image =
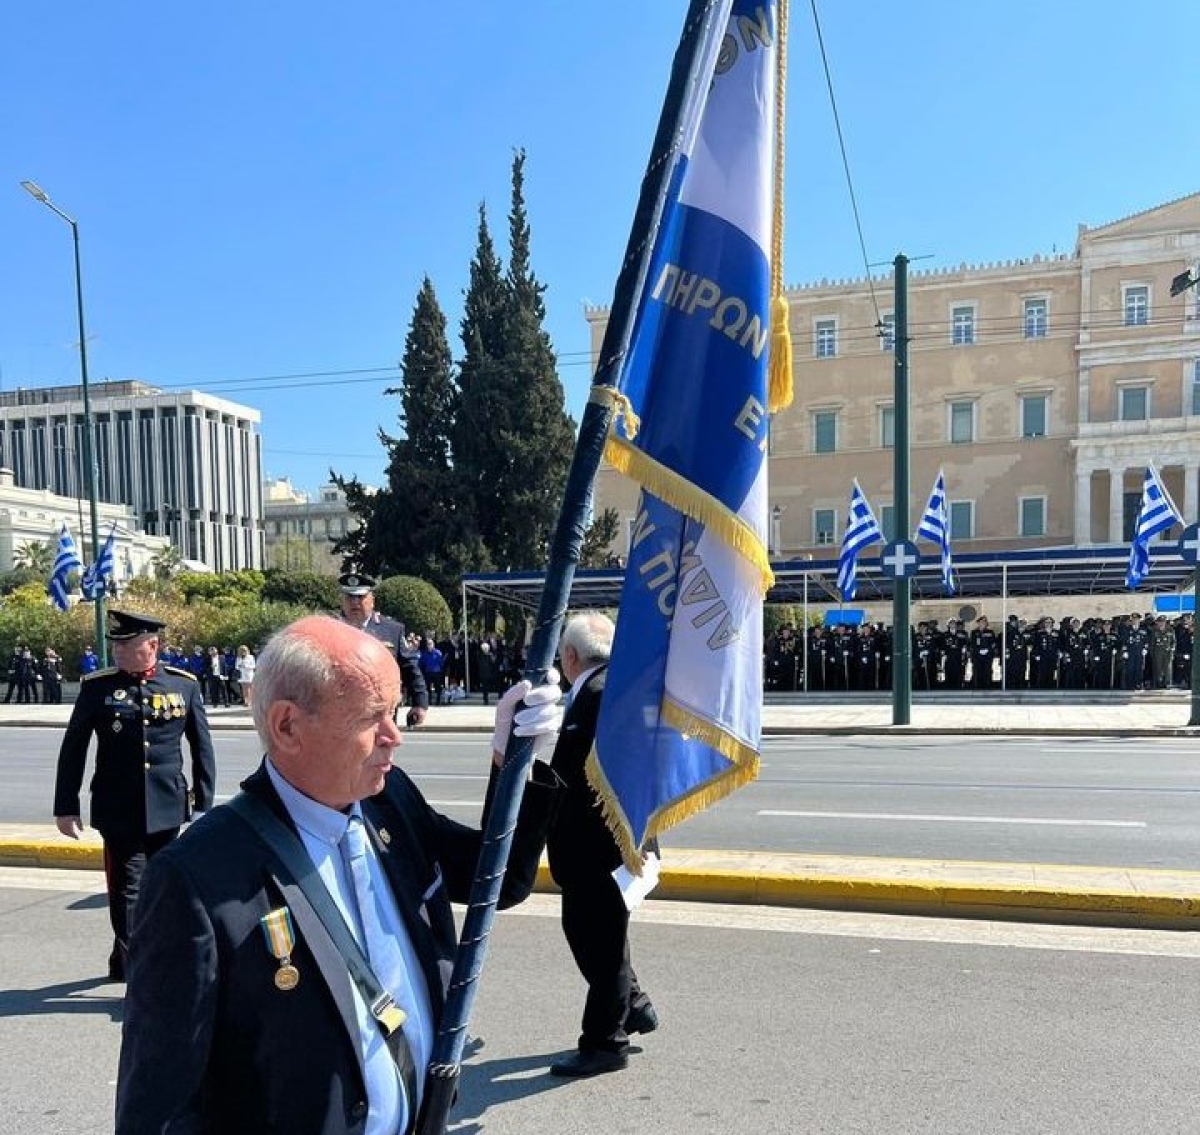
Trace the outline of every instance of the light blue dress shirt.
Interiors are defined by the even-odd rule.
[[[316,802],[290,785],[267,758],[267,775],[298,830],[302,842],[318,874],[364,950],[365,945],[352,884],[339,845],[349,821],[349,815]],[[432,1006],[420,962],[373,848],[368,839],[366,856],[373,890],[377,893],[381,922],[395,937],[402,953],[411,988],[406,995],[390,990],[407,1015],[403,1028],[413,1056],[419,1093],[433,1044]],[[396,1066],[382,1034],[357,986],[351,981],[358,1025],[357,1044],[364,1071],[368,1104],[366,1135],[394,1135],[405,1130],[410,1107]],[[361,815],[359,804],[354,805],[351,813]],[[410,1105],[419,1110],[420,1098]]]

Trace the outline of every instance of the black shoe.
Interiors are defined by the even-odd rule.
[[[659,1025],[658,1015],[652,1004],[647,1003],[630,1009],[626,1016],[624,1023],[624,1031],[628,1034],[645,1034],[655,1031]]]
[[[568,1057],[551,1065],[550,1072],[552,1076],[579,1078],[623,1070],[628,1066],[628,1056],[624,1053],[596,1050],[589,1051],[577,1050]]]
[[[108,960],[108,978],[110,982],[122,983],[126,982],[126,972],[128,949],[123,943],[116,942]]]

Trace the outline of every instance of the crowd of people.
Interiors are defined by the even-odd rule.
[[[1003,626],[994,626],[981,615],[970,628],[963,620],[948,619],[943,627],[935,620],[919,620],[911,630],[912,690],[917,691],[982,689],[1103,690],[1146,690],[1190,687],[1194,616],[1187,613],[1171,619],[1164,615],[1134,613],[1112,618],[1041,617],[1032,623],[1011,614]],[[813,625],[803,636],[788,622],[767,637],[765,645],[765,686],[768,691],[871,691],[892,689],[893,629],[884,623]]]
[[[9,663],[7,688],[3,702],[10,705],[15,697],[18,704],[62,704],[62,660],[52,647],[47,646],[39,659],[30,648],[19,643],[14,649]]]

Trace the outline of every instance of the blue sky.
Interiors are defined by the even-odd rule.
[[[482,0],[427,6],[384,0],[167,3],[120,0],[105,4],[3,5],[0,32],[0,389],[78,382],[70,229],[18,187],[33,179],[80,222],[90,376],[205,390],[261,409],[265,470],[312,491],[331,468],[379,484],[385,462],[376,431],[396,429],[395,372],[422,275],[432,278],[458,350],[457,326],[481,201],[503,252],[512,150],[525,147],[534,268],[547,287],[548,322],[571,412],[579,418],[590,377],[584,303],[608,304],[685,8],[684,0]],[[1095,226],[1200,189],[1194,57],[1200,38],[1200,4],[1187,0],[1138,5],[1105,1],[820,0],[818,6],[870,260],[928,256],[915,270],[1071,250],[1079,222]],[[789,52],[785,280],[796,284],[864,272],[809,4],[793,0]]]

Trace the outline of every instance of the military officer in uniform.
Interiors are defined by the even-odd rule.
[[[362,572],[350,572],[340,575],[338,581],[341,594],[341,619],[391,647],[399,666],[405,699],[410,708],[407,717],[409,727],[423,724],[429,704],[427,685],[420,669],[418,653],[410,648],[406,642],[406,629],[404,624],[381,614],[375,610],[374,589],[377,581]]]
[[[82,830],[80,796],[91,735],[97,738],[95,773],[91,783],[91,821],[102,837],[110,917],[114,938],[108,976],[115,981],[124,981],[129,921],[147,859],[174,839],[193,813],[205,811],[214,803],[215,763],[209,729],[197,682],[188,672],[157,663],[162,622],[142,615],[109,610],[107,634],[116,666],[85,675],[59,751],[54,804],[56,823],[60,833],[76,840]],[[184,773],[182,744],[186,735],[192,760],[191,788]]]

